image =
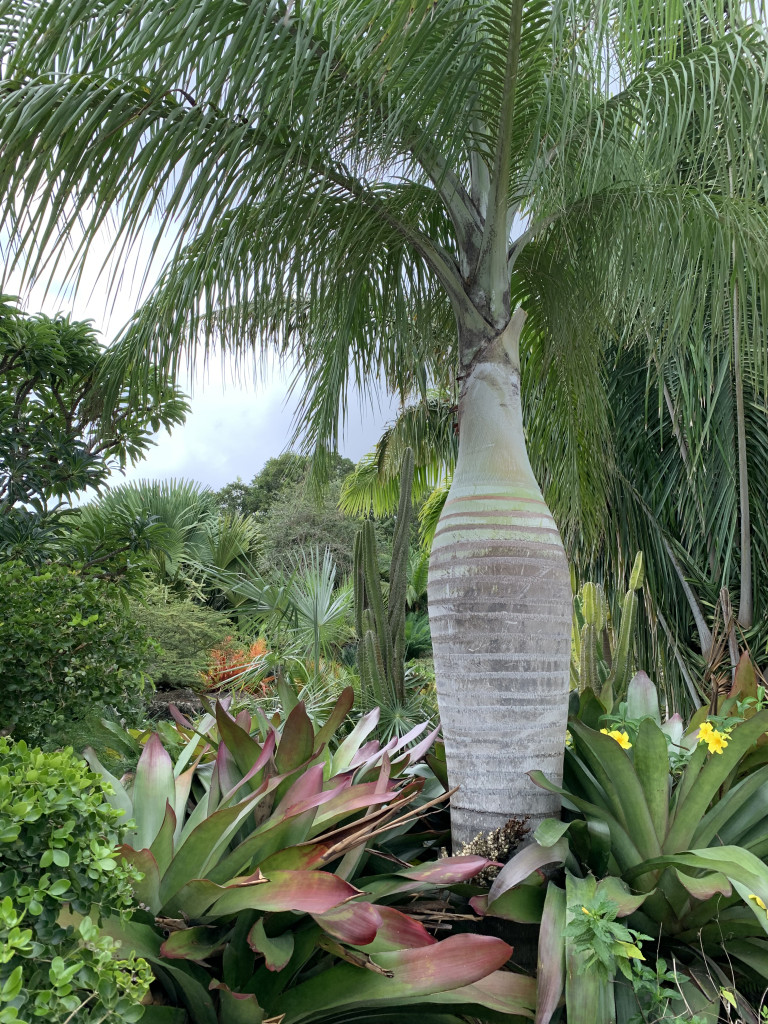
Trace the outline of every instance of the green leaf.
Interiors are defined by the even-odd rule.
[[[310,759],[315,749],[314,729],[308,716],[303,702],[299,702],[289,715],[282,730],[275,758],[276,765],[281,773],[287,773],[299,767]]]
[[[137,765],[133,788],[133,813],[136,823],[135,833],[131,840],[131,845],[138,849],[149,848],[157,836],[165,819],[167,802],[173,807],[175,795],[175,783],[171,758],[164,748],[158,734],[154,732],[145,745]]]
[[[741,723],[734,728],[724,753],[711,755],[698,773],[694,772],[691,782],[683,796],[679,796],[673,819],[663,846],[663,853],[671,853],[688,847],[708,808],[720,788],[741,759],[755,744],[757,740],[768,728],[768,711],[763,711],[750,720]],[[692,757],[683,780],[692,769]]]
[[[4,1002],[9,1002],[15,999],[21,991],[23,979],[23,967],[20,965],[14,968],[0,989],[0,996]]]
[[[570,726],[577,752],[584,758],[607,795],[610,808],[616,819],[627,829],[631,828],[632,841],[642,856],[646,857],[657,856],[662,851],[643,789],[632,763],[624,750],[609,736],[590,730],[581,723],[573,721]]]
[[[499,939],[477,935],[455,935],[427,947],[376,954],[376,963],[388,976],[343,964],[322,973],[318,976],[295,987],[280,998],[280,1010],[286,1014],[284,1024],[295,1024],[323,1011],[338,1009],[350,1010],[356,1007],[376,1007],[410,1003],[413,999],[471,985],[504,965],[511,954],[511,948]]]
[[[219,990],[220,1006],[220,1019],[228,1024],[261,1024],[264,1020],[264,1014],[255,995],[232,992],[225,984],[218,982],[211,982],[211,990]]]
[[[252,950],[264,956],[267,969],[271,971],[279,972],[287,965],[294,951],[294,939],[291,932],[284,932],[271,937],[266,934],[263,918],[259,918],[248,933],[247,941]]]
[[[666,836],[668,816],[670,779],[667,741],[659,726],[649,718],[644,718],[640,724],[634,747],[634,768],[643,790],[656,837],[661,845]]]
[[[521,884],[534,872],[549,864],[563,864],[568,854],[568,845],[566,839],[562,838],[550,847],[542,847],[537,844],[533,844],[524,848],[516,854],[501,870],[494,881],[489,892],[489,905],[503,893]]]
[[[513,889],[509,889],[493,900],[488,903],[486,915],[524,924],[536,924],[541,921],[545,900],[545,890],[542,886],[520,885]]]
[[[275,912],[292,911],[320,914],[360,894],[360,890],[329,872],[321,871],[286,871],[272,871],[268,880],[250,885],[243,885],[229,889],[217,899],[208,912],[209,917],[227,916],[249,908]]]
[[[565,973],[566,967],[565,952],[566,892],[552,882],[547,887],[544,905],[541,918],[538,947],[537,994],[535,1024],[548,1024],[559,1004],[565,987]]]
[[[684,888],[697,900],[706,900],[718,893],[728,897],[732,892],[732,887],[727,877],[720,872],[712,872],[699,876],[692,876],[675,868],[674,873]]]
[[[160,948],[160,954],[163,958],[172,959],[185,959],[199,962],[210,956],[223,946],[222,936],[211,927],[199,927],[184,928],[171,932]]]

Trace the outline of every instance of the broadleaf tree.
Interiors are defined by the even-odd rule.
[[[119,551],[133,550],[141,538],[116,529],[102,531],[102,536],[79,551],[77,544],[62,544],[63,535],[74,541],[72,498],[79,492],[100,490],[113,472],[140,461],[154,442],[153,435],[162,428],[170,429],[184,421],[188,407],[185,396],[165,373],[152,374],[140,400],[127,401],[125,387],[119,390],[118,401],[106,408],[99,380],[108,358],[91,324],[63,316],[25,315],[10,297],[0,297],[0,552],[6,557],[23,557],[38,560],[67,552],[85,563],[103,564]]]
[[[569,536],[600,506],[606,485],[606,407],[593,383],[600,372],[599,333],[610,326],[628,343],[646,344],[648,326],[664,334],[663,358],[702,320],[714,293],[747,297],[759,311],[768,236],[765,211],[766,43],[758,9],[714,0],[344,0],[152,0],[137,7],[118,0],[0,0],[3,52],[0,119],[5,226],[29,277],[56,266],[68,244],[75,276],[98,230],[116,224],[113,256],[120,257],[149,232],[156,253],[172,234],[176,243],[153,290],[126,328],[114,357],[138,389],[144,367],[175,368],[184,350],[217,343],[234,355],[271,348],[296,360],[304,399],[298,425],[319,452],[335,448],[350,385],[381,381],[401,395],[458,382],[459,453],[453,484],[432,549],[430,600],[435,660],[451,782],[462,786],[453,806],[454,837],[464,840],[517,814],[547,815],[554,807],[524,776],[533,767],[558,778],[567,704],[571,591],[564,549],[527,458],[520,408],[520,338],[534,339],[553,370],[544,396],[559,441],[554,469],[568,485],[574,443],[593,455],[585,504],[561,528]],[[740,339],[764,374],[766,359],[758,318]]]

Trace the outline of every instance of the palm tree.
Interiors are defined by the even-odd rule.
[[[459,452],[451,490],[432,548],[430,602],[438,688],[451,781],[462,786],[453,808],[454,838],[462,841],[515,815],[547,816],[554,804],[524,778],[530,767],[559,775],[567,699],[571,590],[563,546],[527,457],[520,408],[520,343],[533,344],[549,368],[545,399],[557,474],[573,474],[574,443],[592,454],[588,495],[605,490],[607,411],[595,383],[601,371],[599,336],[609,326],[629,342],[646,345],[649,324],[664,330],[666,358],[717,292],[759,310],[768,234],[765,211],[766,41],[754,5],[691,0],[439,0],[194,0],[136,5],[111,0],[0,0],[3,60],[0,102],[0,188],[7,201],[4,224],[29,275],[40,274],[72,242],[75,266],[101,226],[115,221],[117,256],[148,231],[177,244],[157,284],[120,339],[115,357],[136,388],[149,365],[175,368],[184,349],[218,340],[226,352],[271,346],[298,361],[304,398],[300,425],[320,453],[336,446],[351,380],[367,387],[377,376],[401,396],[458,382]],[[732,331],[763,369],[766,360],[759,333]],[[573,519],[562,526],[567,537],[580,531]]]

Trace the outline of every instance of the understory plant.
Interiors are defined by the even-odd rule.
[[[571,717],[562,788],[538,772],[530,772],[533,783],[563,797],[564,821],[546,820],[536,830],[534,843],[516,855],[500,872],[487,897],[473,901],[479,913],[521,922],[540,922],[537,1023],[547,1024],[564,998],[569,1024],[644,1019],[655,971],[662,989],[677,1008],[670,1019],[716,1018],[723,999],[748,1023],[758,1019],[749,1001],[761,994],[768,976],[768,819],[768,711],[759,709],[741,688],[755,677],[743,669],[717,719],[709,718],[704,708],[687,737],[678,716],[661,725],[655,688],[642,673],[631,681],[627,703],[637,716],[605,725],[604,708],[590,692],[581,702],[580,717]],[[563,872],[544,885],[541,870],[563,868]],[[677,980],[676,987],[664,980],[670,968]]]
[[[86,1024],[136,1022],[143,1014],[142,1002],[152,977],[148,963],[99,932],[98,923],[103,916],[125,921],[133,901],[131,885],[137,873],[121,859],[118,848],[125,820],[108,802],[107,786],[69,749],[49,753],[0,736],[0,1020],[0,1024],[26,1024],[38,1020],[61,1024],[76,1020]],[[67,905],[82,915],[74,925],[62,922],[62,912]]]
[[[323,725],[314,725],[302,703],[284,698],[285,716],[229,712],[229,699],[222,700],[196,726],[177,713],[178,728],[188,741],[174,761],[156,734],[146,742],[133,779],[111,780],[114,804],[135,820],[121,853],[142,875],[133,885],[141,908],[130,922],[108,919],[104,930],[150,962],[166,1002],[183,1008],[192,1024],[297,1022],[368,1021],[381,1011],[391,1021],[411,1019],[415,1004],[424,1020],[448,1024],[465,1006],[530,1016],[535,999],[533,980],[502,970],[512,949],[500,939],[478,934],[454,935],[437,942],[419,920],[397,906],[417,894],[466,882],[490,864],[485,857],[436,858],[430,852],[437,837],[412,838],[407,829],[426,811],[445,800],[445,790],[421,762],[437,735],[424,724],[384,744],[372,739],[379,713],[367,713],[340,741],[336,737],[352,708],[353,692],[346,689]]]
[[[80,724],[95,707],[129,719],[138,717],[143,709],[149,646],[142,632],[122,605],[118,588],[92,571],[53,561],[34,569],[21,560],[0,563],[0,675],[4,681],[0,695],[0,727],[31,743],[51,744],[74,738]]]

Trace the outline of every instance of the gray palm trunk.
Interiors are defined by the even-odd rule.
[[[532,825],[558,811],[558,799],[536,788],[525,774],[536,767],[557,783],[561,777],[569,680],[571,616],[570,574],[561,539],[532,471],[525,446],[520,395],[519,337],[526,315],[518,309],[501,332],[489,334],[463,380],[459,406],[459,453],[453,481],[436,533],[430,561],[429,602],[439,703],[451,786],[461,787],[452,800],[453,847],[503,825],[510,817],[528,817]]]

